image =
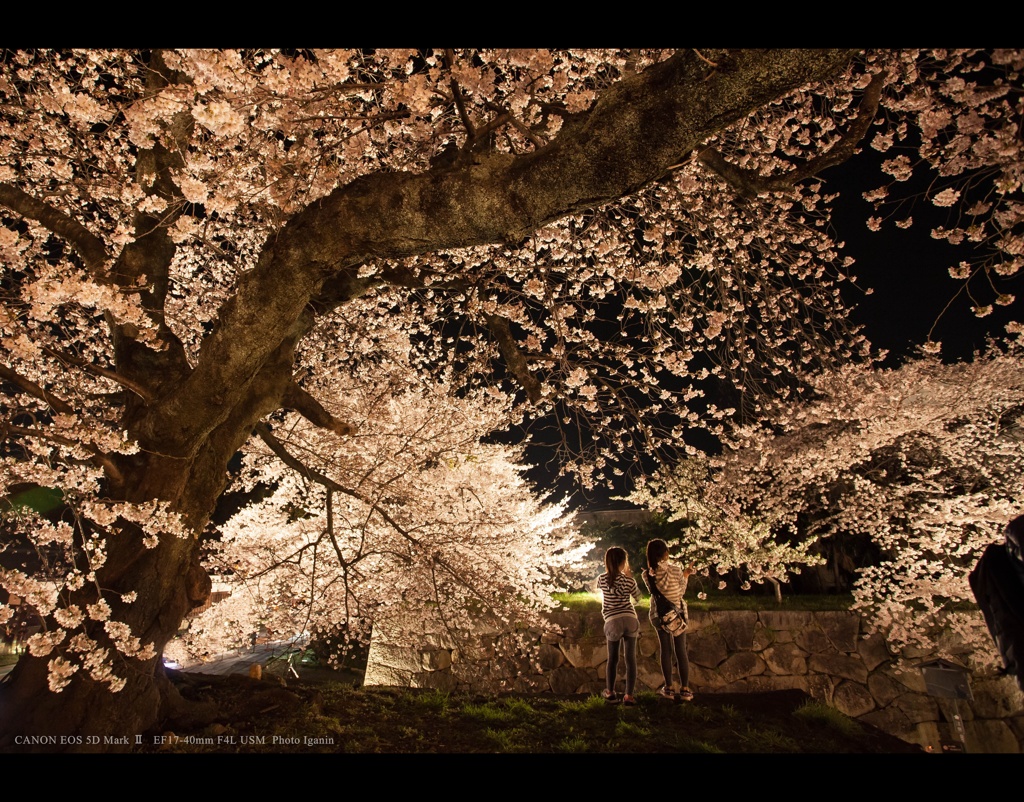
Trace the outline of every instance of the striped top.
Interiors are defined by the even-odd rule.
[[[613,582],[609,582],[609,576],[606,572],[600,576],[597,581],[598,587],[602,594],[602,614],[604,622],[620,616],[630,615],[636,617],[634,601],[639,601],[641,597],[639,589],[634,579],[623,574],[618,574]]]
[[[683,597],[687,588],[688,580],[679,566],[666,559],[659,563],[654,574],[654,578],[660,593],[676,606],[681,608]],[[651,590],[646,571],[644,571],[644,578],[649,590]]]

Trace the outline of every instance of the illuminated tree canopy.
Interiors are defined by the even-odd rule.
[[[291,486],[326,532],[329,502],[358,501],[368,523],[350,532],[407,533],[403,547],[420,571],[438,555],[411,534],[438,514],[416,481],[447,459],[490,453],[510,484],[519,452],[494,453],[487,434],[543,423],[563,465],[586,485],[608,481],[636,464],[636,454],[692,453],[695,428],[721,433],[733,418],[758,419],[810,386],[809,374],[868,353],[841,292],[854,281],[853,266],[829,228],[832,192],[822,172],[871,148],[885,153],[871,226],[911,224],[891,198],[915,170],[936,176],[920,202],[951,210],[950,222],[935,235],[978,247],[951,272],[975,295],[977,312],[1015,301],[1005,285],[1022,267],[1019,52],[788,50],[441,50],[3,51],[0,63],[0,248],[4,494],[29,485],[60,489],[68,512],[59,522],[11,518],[9,544],[28,545],[31,565],[3,564],[2,587],[40,610],[46,626],[4,690],[4,734],[143,732],[161,718],[172,695],[157,658],[186,613],[209,595],[200,539],[232,476],[245,483],[257,467],[279,493]],[[373,445],[406,414],[373,414],[373,404],[414,404],[413,391],[479,420],[437,435],[438,447],[403,474],[403,498],[360,481],[388,473],[369,457],[357,471],[358,437]],[[450,552],[448,577],[508,588],[533,579],[469,571]],[[718,383],[720,395],[702,399],[707,382]],[[228,470],[242,451],[245,470]]]

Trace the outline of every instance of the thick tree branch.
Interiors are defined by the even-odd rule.
[[[82,225],[64,213],[11,185],[6,183],[0,183],[0,203],[23,217],[34,220],[69,243],[79,254],[89,271],[97,276],[101,274],[108,255],[102,239],[93,234]]]
[[[710,77],[705,63],[692,52],[683,52],[609,88],[547,146],[519,156],[500,153],[482,154],[451,167],[414,174],[399,172],[369,174],[343,186],[298,214],[267,243],[256,268],[241,277],[235,295],[220,309],[217,329],[204,342],[195,371],[149,410],[139,429],[140,441],[181,457],[195,452],[206,435],[223,420],[310,302],[329,280],[333,296],[355,297],[372,283],[357,276],[357,266],[370,258],[399,258],[450,248],[518,240],[554,219],[630,194],[660,177],[703,141],[756,108],[801,85],[833,75],[849,62],[851,50],[737,51]]]
[[[115,485],[119,486],[124,484],[124,477],[121,471],[110,457],[92,444],[76,441],[37,429],[33,429],[0,422],[0,442],[12,435],[42,440],[72,448],[81,447],[93,453],[87,460],[104,471],[108,479]]]
[[[93,364],[85,360],[63,352],[44,346],[41,350],[48,355],[65,363],[77,366],[89,373],[108,379],[133,392],[147,403],[151,403],[154,399],[153,394],[144,386],[110,369]]]
[[[43,401],[57,413],[68,414],[74,414],[74,408],[65,401],[55,396],[34,382],[22,376],[10,368],[0,364],[0,379],[5,380],[16,386],[24,392]]]
[[[339,420],[326,410],[318,400],[293,381],[286,389],[282,402],[283,406],[294,410],[318,427],[330,430],[341,436],[351,435],[354,431],[354,427],[350,424]]]
[[[526,358],[517,345],[515,339],[511,334],[508,322],[505,318],[494,315],[486,314],[485,319],[489,329],[494,336],[507,367],[526,391],[531,402],[535,404],[539,403],[543,396],[541,384],[533,375],[529,369]]]
[[[462,93],[457,81],[452,77],[449,85],[453,95],[454,102],[467,133],[467,145],[471,145],[476,137],[475,130],[467,111]],[[454,68],[455,60],[454,51],[447,47],[444,51],[444,58],[450,71]]]
[[[750,199],[758,195],[790,188],[800,181],[816,175],[823,170],[844,162],[852,156],[866,134],[876,114],[885,78],[885,73],[878,73],[871,80],[862,98],[857,116],[839,142],[827,152],[805,162],[784,174],[768,177],[762,176],[756,172],[739,167],[726,161],[719,152],[712,148],[704,149],[699,156],[700,161],[723,178],[743,197]]]

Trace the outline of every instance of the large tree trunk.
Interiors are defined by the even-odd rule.
[[[294,344],[310,324],[309,309],[331,308],[367,289],[356,269],[365,259],[403,257],[440,249],[516,240],[555,218],[629,194],[660,177],[714,133],[789,90],[835,73],[851,58],[848,51],[754,51],[732,54],[713,70],[696,53],[683,53],[605,91],[591,110],[572,118],[554,142],[527,155],[479,154],[421,174],[379,173],[358,179],[296,215],[266,246],[256,268],[243,274],[233,298],[220,310],[217,327],[204,343],[194,370],[179,358],[170,372],[168,358],[121,342],[117,369],[151,391],[150,400],[132,400],[125,411],[126,427],[148,456],[118,463],[124,478],[116,496],[133,501],[163,499],[201,533],[224,485],[228,461],[263,417],[280,406],[287,391]],[[25,657],[1,693],[0,747],[12,748],[16,737],[52,735],[74,740],[34,745],[43,751],[130,748],[135,738],[161,723],[167,686],[156,660],[130,663],[126,688],[112,696],[103,685],[77,675],[59,695],[47,690],[47,658]],[[109,538],[110,559],[98,578],[106,590],[139,593],[138,601],[113,613],[159,649],[174,635],[188,609],[203,597],[207,581],[198,565],[198,539],[167,536],[156,549],[146,550],[139,537]],[[168,256],[127,250],[118,267],[128,277],[154,274],[145,261]],[[128,745],[104,743],[104,736],[127,736]]]
[[[24,657],[15,668],[2,697],[3,720],[0,747],[22,751],[127,751],[139,736],[166,716],[169,687],[156,657],[148,661],[128,660],[114,662],[127,681],[120,693],[110,694],[102,684],[76,674],[65,689],[58,694],[48,691],[48,659]],[[124,587],[145,588],[145,602],[136,609],[115,611],[115,615],[142,628],[145,642],[154,641],[160,650],[175,633],[186,612],[209,585],[209,580],[197,564],[195,541],[168,538],[156,548],[143,553],[121,577]]]
[[[104,588],[112,619],[127,623],[144,644],[153,642],[158,656],[148,660],[114,658],[116,673],[127,680],[124,689],[111,694],[106,686],[77,672],[59,694],[48,690],[48,657],[23,656],[0,692],[0,749],[15,747],[20,751],[128,751],[142,735],[164,720],[181,701],[162,670],[160,655],[166,643],[175,636],[188,610],[202,604],[210,594],[210,579],[199,562],[199,536],[163,535],[155,548],[146,548],[142,533],[129,527],[107,540],[107,561],[97,573],[97,585]],[[290,381],[294,338],[288,339],[251,384],[248,396],[207,438],[197,454],[188,461],[164,456],[158,448],[123,460],[120,467],[126,479],[119,495],[126,501],[169,500],[194,533],[202,532],[227,481],[227,465],[259,420],[278,407]],[[95,590],[87,586],[69,600],[83,605],[96,602]],[[130,604],[119,603],[120,595],[134,592],[137,598]],[[90,633],[104,646],[110,646],[101,630]]]

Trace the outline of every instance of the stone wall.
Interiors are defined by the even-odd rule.
[[[1009,677],[970,677],[973,701],[929,696],[922,673],[915,667],[897,671],[897,657],[879,635],[865,636],[859,615],[850,612],[692,611],[687,645],[690,662],[690,688],[696,693],[763,691],[798,688],[846,713],[908,741],[936,751],[945,743],[960,741],[954,717],[960,715],[968,752],[1024,752],[1024,697]],[[419,647],[397,646],[375,632],[366,673],[366,684],[480,690],[508,690],[565,694],[598,693],[605,685],[606,649],[600,612],[581,614],[564,612],[553,614],[551,620],[563,630],[561,635],[538,631],[529,634],[538,649],[535,660],[499,660],[493,646],[498,632],[480,634],[477,646],[461,659],[446,636],[427,637]],[[661,686],[657,636],[643,619],[638,647],[638,691]],[[929,654],[903,655],[905,663],[916,665],[929,659]]]

